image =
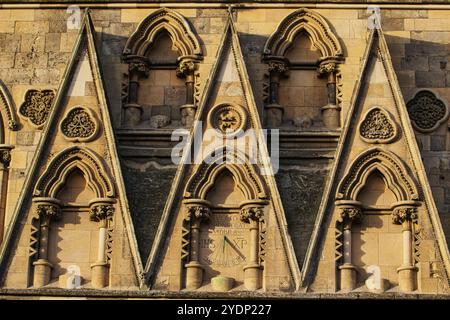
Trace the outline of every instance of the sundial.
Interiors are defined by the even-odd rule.
[[[227,235],[223,235],[216,239],[210,247],[212,253],[207,259],[210,264],[214,264],[218,266],[227,267],[231,267],[239,264],[245,260],[245,256],[241,251],[245,244],[244,240],[239,238],[235,239],[230,239]]]

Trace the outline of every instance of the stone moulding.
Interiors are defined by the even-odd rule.
[[[448,105],[433,92],[429,90],[421,90],[416,93],[413,99],[407,102],[407,107],[410,118],[414,128],[418,131],[424,133],[429,133],[436,130],[439,126],[447,120],[449,116],[449,110]]]
[[[313,45],[321,52],[321,61],[331,57],[338,58],[343,56],[343,52],[340,44],[337,38],[332,31],[327,21],[317,13],[304,7],[288,15],[279,25],[276,30],[267,41],[264,48],[264,56],[284,56],[286,52],[292,44],[297,34],[303,30],[307,32]]]
[[[2,121],[7,121],[7,125],[3,124],[3,127],[12,130],[18,130],[19,123],[17,117],[14,101],[11,97],[7,88],[0,79],[0,100],[1,104],[0,109],[2,116],[4,120]],[[4,143],[4,138],[2,135],[0,143]]]
[[[395,155],[388,151],[377,148],[373,148],[368,150],[355,159],[339,184],[336,196],[336,200],[356,200],[359,193],[365,184],[370,174],[377,170],[383,175],[390,190],[392,190],[399,201],[414,200],[418,200],[418,190],[401,161]]]
[[[95,139],[99,130],[99,124],[96,116],[94,112],[90,109],[85,107],[80,106],[76,106],[67,111],[60,124],[60,129],[65,139],[71,142],[86,142]]]
[[[31,89],[26,92],[24,100],[22,104],[19,109],[19,113],[22,117],[26,119],[34,126],[40,129],[44,126],[50,113],[53,101],[55,97],[55,91],[50,89],[46,89],[42,90]]]
[[[40,177],[35,187],[34,196],[55,197],[65,182],[70,173],[75,169],[81,170],[87,182],[89,188],[95,192],[97,198],[115,197],[114,185],[108,176],[100,159],[91,151],[85,148],[77,147],[69,147],[53,157],[51,161],[44,172]]]
[[[147,50],[155,40],[157,35],[163,30],[168,32],[173,43],[182,56],[192,56],[199,58],[203,55],[200,44],[196,36],[192,30],[187,20],[180,14],[173,10],[166,8],[161,8],[148,16],[140,23],[136,31],[131,35],[126,44],[123,53],[124,56],[131,55],[145,56]]]
[[[396,138],[398,133],[397,126],[392,117],[387,111],[380,107],[376,106],[371,108],[366,113],[359,125],[359,132],[361,139],[368,143],[373,143],[377,144],[393,142]]]

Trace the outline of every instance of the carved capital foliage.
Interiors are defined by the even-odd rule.
[[[332,62],[328,62],[320,64],[319,69],[320,70],[318,70],[320,74],[327,74],[335,72],[337,69],[336,63]]]
[[[0,149],[0,162],[4,167],[8,167],[10,163],[11,159],[11,155],[10,150]]]
[[[205,221],[209,219],[211,214],[210,208],[204,205],[189,205],[187,208],[184,219],[187,221],[197,220],[198,221]]]
[[[353,222],[358,223],[361,221],[362,215],[361,209],[359,208],[353,207],[355,208],[341,208],[339,214],[339,222],[347,223],[349,222]]]
[[[51,220],[58,220],[61,214],[61,211],[59,206],[54,204],[38,204],[36,210],[37,214],[41,220],[41,225],[44,226],[48,226]]]
[[[268,68],[270,72],[276,72],[283,75],[289,72],[289,68],[287,63],[284,61],[274,60],[270,60],[268,63]]]
[[[25,95],[25,100],[22,104],[19,109],[19,114],[24,117],[28,119],[33,125],[39,128],[44,125],[48,117],[55,94],[53,90],[28,90]]]
[[[407,107],[410,118],[415,129],[422,132],[430,132],[436,130],[442,123],[448,119],[449,114],[449,110],[445,103],[436,96],[433,92],[426,90],[422,90],[416,94],[414,98],[407,103]]]
[[[109,204],[96,204],[98,205],[93,205],[90,209],[89,213],[90,217],[90,220],[93,221],[99,222],[103,220],[109,220],[113,217],[114,209],[113,205]]]
[[[241,209],[240,214],[240,220],[246,223],[250,223],[253,219],[253,221],[259,221],[263,218],[264,212],[264,211],[262,207],[254,206],[256,207],[246,207]]]
[[[377,107],[374,107],[367,112],[363,120],[359,126],[359,131],[361,138],[365,141],[369,143],[387,143],[391,142],[396,138],[397,134],[397,128],[395,123],[387,112],[381,108]]]
[[[192,60],[190,60],[182,59],[177,66],[176,73],[177,76],[181,78],[185,77],[190,74],[193,75],[195,70],[196,70],[196,65],[194,61]]]
[[[407,221],[411,221],[413,222],[417,221],[418,216],[417,215],[417,208],[413,207],[402,207],[398,208],[395,208],[392,214],[392,222],[395,224],[402,224]]]
[[[62,122],[61,121],[60,129],[66,139],[70,141],[88,141],[95,137],[98,130],[98,124],[95,117],[92,112],[88,109],[79,106],[71,109],[66,115]]]
[[[148,63],[144,61],[140,60],[131,60],[129,63],[129,73],[132,74],[136,74],[147,77],[149,74],[150,69]]]

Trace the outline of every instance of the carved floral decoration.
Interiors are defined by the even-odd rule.
[[[388,143],[393,141],[397,135],[397,129],[395,123],[387,112],[381,108],[377,107],[374,107],[367,112],[365,116],[363,121],[360,123],[359,130],[360,135],[363,140],[369,143]]]
[[[446,121],[449,115],[449,110],[442,100],[439,99],[433,92],[426,90],[422,90],[416,94],[414,98],[407,103],[407,107],[410,118],[415,129],[422,132],[430,132],[435,130],[445,121]]]
[[[89,109],[78,106],[71,109],[66,115],[62,122],[61,121],[60,129],[66,139],[70,141],[86,141],[90,140],[94,137],[98,130],[98,125],[94,115]]]
[[[247,118],[245,110],[241,107],[237,105],[225,104],[221,104],[214,107],[210,112],[209,119],[211,126],[223,134],[230,136],[232,136],[240,131],[245,129]]]
[[[33,90],[26,91],[25,100],[20,107],[19,110],[20,115],[28,119],[34,126],[41,127],[44,125],[48,117],[55,94],[53,90]]]

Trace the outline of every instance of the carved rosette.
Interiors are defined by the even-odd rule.
[[[62,121],[60,125],[60,129],[63,135],[68,141],[75,142],[83,142],[92,140],[95,136],[98,131],[98,123],[94,114],[90,109],[78,106],[69,110]]]
[[[45,123],[48,117],[55,94],[53,90],[36,90],[28,90],[25,95],[25,99],[19,109],[19,114],[23,117],[27,119],[36,127],[41,128]]]
[[[396,138],[397,134],[397,127],[395,123],[391,117],[388,112],[378,107],[374,107],[369,110],[366,114],[363,120],[359,126],[359,132],[360,136],[365,142],[372,143],[390,143]]]
[[[426,90],[422,90],[416,94],[414,98],[407,103],[407,107],[410,118],[415,129],[421,132],[427,133],[435,130],[444,122],[448,119],[449,114],[449,110],[445,103],[436,96],[433,92]]]
[[[241,106],[232,104],[228,104],[220,104],[213,107],[209,113],[208,118],[211,127],[217,130],[220,134],[224,134],[228,137],[233,137],[237,134],[241,133],[245,130],[247,122],[247,115],[245,110]]]

